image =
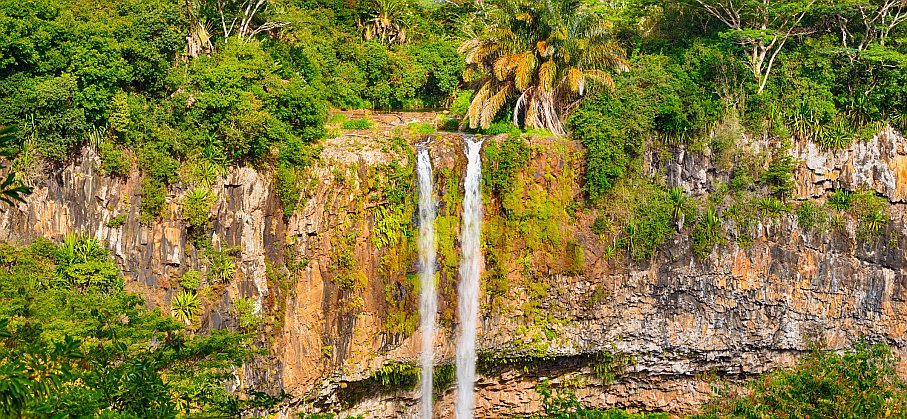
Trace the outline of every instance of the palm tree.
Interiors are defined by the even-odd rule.
[[[525,127],[547,129],[559,136],[565,135],[563,120],[578,104],[584,94],[591,88],[603,85],[613,89],[613,79],[607,70],[626,71],[625,52],[609,37],[611,24],[595,14],[584,12],[578,0],[500,0],[488,11],[484,29],[463,43],[459,50],[466,55],[467,70],[464,78],[471,80],[473,75],[478,75],[477,90],[468,113],[470,128],[488,127],[502,106],[515,97],[513,119],[518,125],[521,117]]]
[[[406,19],[408,12],[408,5],[406,0],[373,0],[370,5],[370,9],[368,18],[364,23],[360,20],[359,25],[363,33],[363,37],[367,40],[375,39],[384,44],[404,44],[407,40],[407,26]]]

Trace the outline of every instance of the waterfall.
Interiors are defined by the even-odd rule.
[[[473,419],[475,368],[476,370],[476,332],[478,320],[478,297],[480,278],[480,267],[482,255],[480,247],[480,239],[482,216],[482,199],[480,191],[481,173],[481,160],[480,153],[482,141],[466,137],[465,142],[468,161],[465,180],[465,195],[463,203],[462,228],[460,238],[462,253],[458,294],[459,323],[461,329],[457,344],[456,356],[457,397],[455,410],[457,419]]]
[[[421,368],[421,401],[422,405],[421,418],[426,419],[432,419],[433,395],[433,369],[434,343],[437,303],[435,285],[435,263],[436,257],[434,223],[436,214],[436,207],[433,195],[433,181],[431,161],[427,149],[418,150],[416,166],[419,190],[419,230],[418,243],[420,271],[420,287],[421,291],[420,306],[420,318],[422,335],[420,360]]]

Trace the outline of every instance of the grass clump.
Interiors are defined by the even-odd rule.
[[[361,119],[356,119],[343,121],[341,124],[342,129],[347,130],[366,130],[372,128],[372,123],[366,117]]]

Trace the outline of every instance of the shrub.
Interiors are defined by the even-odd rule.
[[[598,111],[599,107],[591,107],[591,101],[587,101],[590,105],[584,106],[572,115],[570,120],[572,124],[572,137],[581,141],[587,149],[586,158],[585,190],[592,202],[599,202],[614,185],[615,181],[626,176],[637,168],[638,158],[643,152],[644,135],[638,132],[634,132],[632,127],[627,127],[610,122],[621,117],[610,113],[606,115]],[[602,107],[609,106],[602,103]]]
[[[436,121],[437,130],[455,132],[459,130],[460,123],[460,119],[441,114],[438,117]]]
[[[285,217],[290,217],[295,211],[301,196],[302,189],[298,177],[296,169],[282,165],[275,170],[275,193],[281,205]]]
[[[762,174],[761,181],[769,187],[771,194],[780,199],[786,198],[795,190],[796,186],[793,177],[793,172],[796,167],[796,162],[790,155],[786,154],[787,147],[784,147],[769,165],[768,169]]]
[[[698,419],[783,417],[788,418],[875,418],[907,416],[907,386],[898,376],[895,368],[896,358],[885,344],[870,344],[860,340],[850,350],[836,351],[815,349],[791,369],[780,370],[749,382],[746,391],[728,389],[704,407],[704,414],[694,417]]]
[[[554,390],[547,380],[543,379],[534,390],[541,395],[545,418],[562,419],[668,419],[669,415],[665,413],[629,413],[620,409],[598,410],[586,408],[579,400],[573,391],[566,389]]]
[[[125,224],[127,218],[127,214],[123,213],[110,219],[105,225],[109,228],[118,228]]]
[[[128,96],[125,92],[121,91],[112,96],[110,110],[107,122],[111,133],[116,137],[121,139],[125,137],[129,130],[130,120],[130,110],[128,100]]]
[[[20,87],[24,91],[22,96],[17,99],[21,102],[22,116],[31,115],[35,123],[36,139],[36,150],[43,156],[51,160],[60,161],[66,158],[69,151],[85,139],[85,134],[90,126],[84,109],[79,102],[80,91],[78,77],[71,74],[62,74],[56,77],[43,77],[37,78]]]
[[[456,382],[456,372],[455,365],[451,364],[445,364],[441,365],[436,365],[433,369],[433,392],[436,394],[442,394]]]
[[[190,269],[183,274],[179,279],[179,283],[185,290],[190,291],[196,291],[199,289],[201,281],[201,274],[198,270]]]
[[[699,257],[704,257],[710,253],[715,246],[724,242],[724,236],[722,232],[722,224],[717,212],[713,207],[709,207],[704,213],[700,214],[692,234],[692,243],[694,253]]]
[[[482,129],[481,128],[480,132],[487,135],[497,135],[504,134],[519,135],[521,131],[519,127],[513,124],[513,122],[509,120],[500,120],[491,123],[488,128]]]
[[[214,194],[209,190],[202,187],[197,187],[186,194],[182,201],[181,210],[181,214],[182,218],[186,223],[192,235],[199,235],[205,230],[210,228],[211,209],[214,201]]]
[[[132,157],[122,149],[109,142],[102,142],[99,147],[101,164],[100,169],[102,173],[112,176],[121,177],[128,176],[132,170]]]
[[[606,216],[602,215],[598,215],[594,220],[591,226],[591,231],[595,234],[600,236],[607,233],[611,230],[611,222]]]
[[[705,64],[689,62],[687,69],[671,62],[670,58],[652,54],[644,54],[633,63],[636,69],[615,77],[615,88],[613,92],[603,90],[587,98],[571,116],[568,121],[573,139],[581,141],[587,150],[586,159],[585,189],[592,201],[597,203],[612,188],[617,180],[637,171],[640,167],[638,158],[644,150],[645,141],[655,136],[670,144],[689,143],[707,135],[712,125],[720,115],[720,106],[715,95],[703,95],[692,77],[701,71]]]
[[[383,365],[371,374],[369,378],[377,382],[382,386],[396,390],[397,389],[410,390],[414,388],[418,380],[420,373],[419,367],[411,363],[397,362],[394,362]]]
[[[313,141],[324,137],[324,124],[327,118],[327,107],[321,93],[304,80],[298,77],[294,77],[270,98],[270,103],[273,114],[280,120],[286,123],[292,130],[294,134],[307,141]]]
[[[248,298],[237,298],[233,300],[233,311],[239,325],[240,329],[250,331],[248,330],[253,330],[261,324],[263,320],[262,316],[257,311],[255,300],[250,297]]]
[[[810,231],[824,224],[827,220],[827,216],[823,211],[821,207],[813,202],[807,200],[800,204],[796,210],[796,214],[799,226],[805,230]]]
[[[654,256],[656,249],[676,232],[672,227],[672,205],[669,201],[668,193],[660,187],[649,186],[647,192],[639,201],[634,204],[629,221],[624,227],[623,235],[620,240],[622,245],[626,248],[630,256],[637,262],[641,262]]]
[[[147,224],[155,221],[164,215],[165,206],[167,194],[167,188],[163,183],[153,178],[146,178],[142,181],[140,208],[140,215],[139,219],[141,223]]]
[[[176,294],[171,301],[171,313],[173,317],[187,324],[191,323],[200,310],[200,300],[196,293],[184,290]]]
[[[450,107],[450,112],[454,115],[460,117],[464,117],[468,112],[471,105],[472,97],[473,93],[472,90],[462,90],[457,92],[456,97]]]
[[[485,161],[483,165],[483,180],[484,186],[500,197],[512,190],[518,174],[529,163],[530,151],[528,144],[520,136],[511,136],[498,144],[490,143],[485,148]]]
[[[407,125],[411,133],[415,135],[427,135],[434,134],[437,132],[432,124],[427,122],[412,122]]]
[[[109,251],[96,239],[80,234],[68,234],[54,256],[57,263],[56,272],[55,287],[67,289],[74,288],[81,290],[92,288],[105,292],[114,292],[122,289],[123,281],[118,268],[110,258]]]

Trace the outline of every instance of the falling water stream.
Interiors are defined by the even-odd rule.
[[[437,305],[437,300],[435,286],[435,263],[436,257],[434,224],[436,212],[432,181],[433,179],[431,161],[427,149],[419,149],[417,155],[416,167],[418,179],[419,195],[419,233],[418,240],[421,296],[420,301],[420,316],[422,336],[420,362],[422,371],[421,378],[421,394],[422,400],[421,419],[432,419],[433,395],[433,375],[434,342]]]
[[[457,419],[473,419],[474,395],[474,386],[476,363],[476,332],[478,320],[478,304],[479,280],[481,260],[480,239],[482,216],[482,199],[480,191],[481,175],[481,161],[480,152],[482,141],[471,137],[465,137],[466,154],[468,159],[465,181],[465,195],[463,204],[462,227],[460,237],[462,256],[460,263],[460,276],[458,292],[458,300],[460,331],[456,351],[457,397],[455,411]]]

